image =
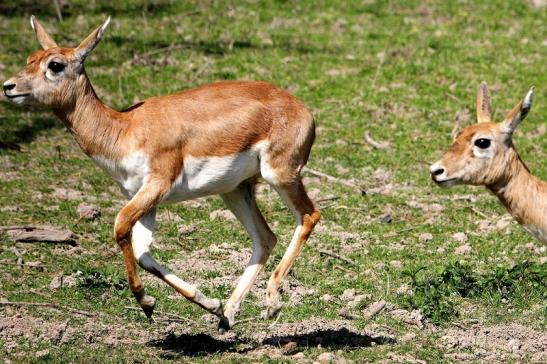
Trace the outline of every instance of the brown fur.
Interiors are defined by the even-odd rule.
[[[530,104],[526,105],[524,100],[518,103],[507,115],[502,124],[484,120],[490,119],[490,109],[488,93],[486,85],[481,84],[477,99],[477,113],[479,123],[469,126],[457,135],[449,151],[437,162],[433,165],[431,171],[433,180],[442,185],[451,185],[460,183],[485,186],[496,195],[515,219],[542,241],[547,242],[547,183],[532,175],[520,158],[512,142],[512,133],[530,110],[532,90],[528,94]],[[478,138],[485,138],[491,140],[492,155],[485,158],[476,156],[474,142]]]
[[[152,315],[155,299],[146,295],[137,271],[131,234],[136,223],[152,213],[169,191],[183,169],[185,157],[217,157],[241,154],[262,141],[268,141],[267,162],[274,176],[268,182],[286,197],[286,203],[295,214],[302,229],[287,253],[273,274],[268,286],[268,296],[275,306],[269,308],[269,313],[275,313],[279,306],[279,288],[321,215],[308,197],[300,179],[300,171],[307,161],[315,136],[315,125],[310,111],[289,93],[265,82],[239,81],[219,82],[165,96],[152,97],[121,111],[113,110],[100,101],[89,81],[83,67],[83,61],[99,42],[108,24],[108,20],[94,31],[76,48],[59,48],[33,16],[31,21],[43,50],[35,52],[28,58],[26,67],[11,80],[8,97],[25,97],[25,102],[50,108],[66,125],[83,151],[91,157],[103,158],[116,163],[137,152],[147,156],[149,170],[144,183],[117,216],[114,229],[115,236],[123,254],[130,287],[147,316]],[[251,235],[255,236],[253,242],[261,251],[255,263],[252,257],[246,272],[255,278],[269,256],[277,240],[257,208],[254,198],[255,176],[222,197]],[[240,303],[253,281],[247,281],[236,288],[224,312],[218,300],[207,298],[195,287],[179,279],[158,264],[145,252],[140,252],[139,264],[171,285],[185,297],[220,317],[231,328]],[[51,61],[65,66],[61,73],[50,69]]]

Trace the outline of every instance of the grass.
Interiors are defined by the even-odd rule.
[[[114,5],[93,1],[71,1],[63,8],[64,22],[58,22],[50,2],[24,0],[0,3],[0,79],[4,80],[17,73],[38,46],[27,19],[34,12],[60,45],[74,46],[109,15],[114,19],[104,39],[87,61],[86,70],[101,99],[119,110],[147,97],[177,91],[221,79],[263,79],[290,90],[313,110],[319,131],[308,166],[343,179],[352,179],[369,191],[364,197],[342,186],[307,177],[309,190],[319,189],[320,196],[336,195],[339,199],[323,203],[322,230],[313,234],[288,279],[316,291],[297,304],[285,304],[279,323],[295,323],[317,315],[336,320],[343,302],[318,299],[326,294],[338,296],[350,287],[370,297],[368,303],[382,299],[404,307],[420,308],[439,329],[477,320],[484,325],[518,323],[537,330],[545,330],[545,265],[537,263],[546,251],[516,223],[501,231],[480,230],[480,220],[496,221],[506,210],[484,189],[461,187],[444,191],[430,184],[428,167],[448,147],[454,114],[465,108],[474,116],[474,99],[479,82],[485,79],[491,88],[495,119],[501,120],[506,112],[523,97],[530,84],[536,86],[535,106],[514,136],[517,149],[535,175],[547,180],[547,138],[540,132],[547,117],[547,66],[545,62],[547,11],[532,8],[527,2],[351,1],[343,4],[327,1],[212,2],[120,1]],[[4,265],[0,274],[1,299],[53,303],[104,314],[99,322],[112,327],[130,327],[143,334],[153,329],[140,314],[123,308],[134,303],[131,294],[118,286],[125,284],[122,258],[112,238],[113,221],[123,199],[110,179],[87,159],[59,121],[49,112],[25,109],[0,102],[0,219],[3,225],[32,224],[66,227],[78,234],[78,250],[42,244],[16,244],[27,262],[38,261],[47,268],[43,271]],[[211,212],[223,207],[218,196],[202,201],[198,208],[183,203],[162,208],[155,255],[162,263],[173,263],[201,249],[226,243],[241,251],[251,245],[238,223],[208,219]],[[133,357],[146,361],[169,361],[181,358],[197,362],[254,360],[223,352],[194,357],[148,345],[110,346],[99,340],[86,345],[88,338],[78,336],[69,343],[54,345],[44,339],[37,348],[32,338],[8,338],[0,335],[0,356],[23,362],[40,350],[49,350],[49,354],[31,360],[58,362],[89,360],[131,361]],[[335,355],[360,362],[380,360],[390,353],[430,361],[447,361],[448,349],[439,345],[431,331],[417,331],[381,313],[369,322],[358,315],[355,326],[385,325],[399,337],[415,331],[414,340],[341,351]],[[275,194],[267,190],[258,203],[280,240],[265,271],[270,272],[279,260],[294,228],[294,222]],[[158,300],[158,309],[201,321],[202,311],[175,297],[175,292],[149,278],[148,289]],[[76,208],[81,201],[56,199],[53,194],[56,187],[83,191],[86,199],[100,206],[103,213],[99,221],[91,222],[77,218]],[[260,298],[251,293],[242,307],[241,318],[246,320],[234,330],[242,335],[270,323],[259,321]],[[77,285],[56,290],[47,288],[54,276],[71,274],[83,272]],[[53,323],[67,320],[60,312],[28,307],[27,314]],[[374,150],[362,140],[365,131],[392,144],[391,150]],[[214,279],[225,274],[224,268],[216,272],[185,271],[183,277],[191,281]],[[14,245],[7,237],[1,237],[0,261],[15,262]],[[229,284],[204,284],[204,291],[226,300],[230,290]],[[464,232],[472,249],[469,255],[455,255],[455,248],[461,245],[452,235]],[[353,266],[319,254],[318,248],[333,250],[358,263]],[[187,239],[178,240],[178,226],[196,223],[199,229]],[[325,350],[311,345],[303,350],[305,357],[313,361]],[[406,283],[415,295],[402,298],[396,290]],[[187,325],[193,333],[204,332],[203,325]],[[241,273],[241,267],[228,266],[231,274]],[[85,321],[76,316],[69,323],[74,326]],[[380,178],[378,170],[390,174],[386,182]],[[423,233],[432,233],[432,239],[420,239]],[[270,361],[290,361],[287,355]],[[389,182],[393,188],[379,192]],[[443,211],[430,207],[438,203]]]

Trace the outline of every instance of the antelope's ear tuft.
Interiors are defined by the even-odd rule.
[[[46,50],[50,48],[57,47],[57,45],[55,42],[49,35],[34,15],[31,15],[30,20],[31,26],[33,29],[37,37],[37,40],[44,50]]]
[[[507,115],[504,120],[501,124],[502,132],[511,135],[515,131],[518,126],[527,115],[531,109],[533,99],[534,89],[532,86],[522,101],[519,102]]]
[[[111,19],[110,15],[103,24],[97,28],[87,37],[80,44],[75,51],[75,57],[82,63],[89,54],[97,45],[103,37]]]

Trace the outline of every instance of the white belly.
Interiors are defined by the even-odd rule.
[[[232,191],[243,181],[259,173],[261,156],[265,150],[265,145],[259,143],[252,148],[242,153],[220,157],[186,157],[183,162],[183,170],[173,183],[171,189],[163,199],[161,203],[169,203],[197,198],[208,195],[226,193]],[[118,162],[99,156],[94,156],[93,160],[119,184],[123,193],[129,198],[135,195],[149,177],[149,158],[142,153],[134,153]]]
[[[220,194],[229,192],[233,190],[243,181],[259,173],[260,155],[260,151],[256,148],[254,148],[239,154],[220,157],[188,157],[184,159],[183,170],[173,184],[171,189],[162,202],[169,203],[186,200],[213,194]]]

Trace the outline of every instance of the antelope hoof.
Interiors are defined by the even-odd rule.
[[[266,319],[272,319],[276,318],[279,314],[282,308],[282,304],[280,303],[275,304],[277,305],[269,305],[263,313],[263,317]]]
[[[282,307],[281,298],[280,293],[279,295],[277,288],[274,292],[274,294],[267,294],[266,303],[266,310],[262,312],[262,317],[265,319],[272,319],[276,317],[279,313]]]
[[[229,318],[225,317],[221,317],[219,322],[218,325],[218,330],[221,334],[226,332],[230,330],[234,323],[233,318],[231,321]]]
[[[152,321],[152,316],[155,306],[156,301],[154,297],[148,295],[144,295],[139,301],[139,303],[141,307],[147,318],[151,319]]]

